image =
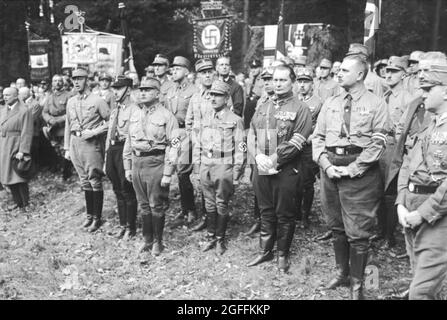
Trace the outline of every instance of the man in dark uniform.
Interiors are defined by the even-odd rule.
[[[203,128],[200,137],[194,147],[193,161],[196,171],[200,171],[200,180],[203,187],[207,216],[208,242],[203,251],[207,251],[217,246],[217,251],[221,256],[226,250],[225,235],[229,218],[228,205],[230,198],[233,194],[243,172],[246,151],[245,134],[242,119],[229,110],[228,102],[231,86],[222,81],[215,81],[210,89],[211,99],[211,104],[214,110],[204,121]]]
[[[299,176],[298,172],[300,163],[300,157],[303,147],[311,133],[312,122],[309,108],[294,95],[292,89],[295,79],[295,75],[291,66],[281,65],[275,68],[273,75],[274,90],[277,97],[274,101],[269,100],[258,107],[253,117],[249,133],[248,145],[256,162],[256,166],[253,178],[253,185],[261,213],[261,229],[260,240],[261,254],[247,265],[252,266],[273,259],[273,249],[275,241],[277,241],[278,255],[278,267],[280,271],[285,272],[289,269],[289,252],[295,229],[296,192]]]
[[[318,118],[313,140],[313,158],[320,166],[322,208],[333,234],[337,272],[336,276],[328,285],[329,289],[348,284],[349,275],[351,282],[351,298],[355,300],[363,299],[363,278],[367,260],[369,239],[375,226],[375,218],[383,191],[378,161],[385,149],[387,128],[389,121],[388,112],[384,101],[368,91],[363,83],[369,68],[362,56],[346,56],[338,74],[339,82],[344,91],[326,100]]]
[[[261,105],[274,98],[273,75],[273,68],[266,68],[261,74],[261,78],[263,81],[263,93],[261,97],[257,102],[256,108]],[[249,236],[254,234],[260,232],[261,228],[261,216],[257,199],[256,195],[255,193],[254,200],[254,209],[253,213],[254,213],[255,222],[249,230],[244,234]],[[250,177],[250,181],[252,181],[256,165],[254,159],[251,159],[247,162],[250,164],[251,170]]]
[[[117,204],[120,227],[118,238],[133,238],[136,234],[137,202],[135,192],[131,183],[126,178],[123,163],[123,150],[125,141],[128,135],[129,120],[132,109],[137,108],[135,104],[130,101],[130,91],[132,87],[132,80],[123,76],[119,76],[112,84],[116,106],[111,112],[109,123],[109,127],[105,144],[106,152],[105,170],[107,175],[112,183],[113,189],[117,200]]]
[[[180,142],[178,132],[178,122],[174,115],[159,102],[159,97],[161,84],[156,78],[145,78],[140,85],[140,102],[139,107],[132,110],[129,121],[128,136],[126,140],[123,153],[124,167],[128,181],[132,181],[142,213],[144,242],[140,250],[145,251],[152,250],[152,256],[158,256],[163,249],[163,234],[165,223],[165,213],[169,205],[169,187],[177,158]]]
[[[231,90],[230,94],[233,105],[232,110],[235,114],[242,117],[243,113],[244,103],[244,93],[243,89],[230,75],[231,68],[230,61],[230,57],[226,56],[217,59],[216,64],[216,69],[219,79],[227,83],[231,86]]]
[[[159,98],[160,102],[164,104],[166,99],[167,94],[171,87],[175,86],[174,82],[168,79],[169,67],[170,63],[168,57],[163,54],[157,54],[152,62],[152,66],[154,66],[154,70],[155,76],[161,83],[160,92],[160,96]]]
[[[319,171],[319,167],[312,159],[312,148],[311,141],[312,137],[309,137],[306,145],[303,150],[302,157],[302,166],[301,170],[302,174],[302,182],[297,189],[297,200],[298,210],[297,215],[301,217],[302,227],[307,229],[309,225],[309,214],[310,216],[314,195],[314,184],[316,180],[315,177]],[[306,104],[310,109],[312,116],[312,132],[314,131],[317,119],[322,106],[322,102],[320,98],[314,94],[313,85],[314,85],[313,81],[314,73],[312,67],[305,67],[297,69],[298,99]]]
[[[104,161],[104,153],[102,136],[108,129],[108,122],[110,114],[110,109],[106,102],[97,95],[90,92],[87,85],[87,80],[88,74],[86,70],[80,68],[73,71],[73,78],[74,88],[77,93],[77,95],[70,98],[67,103],[67,113],[65,127],[64,142],[65,156],[67,160],[71,160],[81,180],[81,186],[85,193],[86,206],[87,212],[87,220],[83,226],[90,232],[95,232],[101,225],[101,220],[104,194],[102,181]]]
[[[255,111],[256,106],[259,99],[263,93],[263,85],[261,76],[262,66],[261,62],[255,58],[250,64],[249,89],[248,87],[247,97],[245,105],[243,117],[244,117],[244,125],[245,129],[249,129],[251,120]]]
[[[175,217],[171,225],[172,229],[181,226],[185,221],[185,217],[188,226],[192,224],[197,217],[194,199],[194,189],[190,177],[193,169],[192,156],[192,145],[190,136],[185,129],[185,120],[189,103],[194,93],[198,90],[196,86],[189,81],[187,77],[190,71],[191,65],[189,60],[181,56],[176,56],[173,61],[171,72],[175,86],[171,87],[166,95],[165,107],[174,114],[178,122],[179,128],[182,131],[181,140],[180,152],[176,169],[178,178],[181,206],[181,211]]]
[[[426,110],[434,115],[427,128],[423,129],[410,153],[402,165],[398,180],[398,196],[396,201],[400,224],[405,228],[405,235],[413,269],[413,278],[410,286],[409,299],[414,300],[439,299],[438,295],[441,291],[447,274],[447,247],[444,242],[447,237],[446,201],[447,185],[447,167],[446,163],[447,145],[447,59],[434,59],[430,61],[426,61],[429,65],[426,71],[422,69],[420,77],[421,81],[420,86],[424,91],[423,98]]]
[[[403,83],[404,88],[414,94],[418,92],[423,93],[418,89],[420,89],[418,80],[419,80],[418,74],[419,70],[419,62],[423,56],[424,52],[420,51],[415,51],[410,54],[408,61],[409,65],[407,71],[407,76],[404,78]]]
[[[50,142],[57,157],[59,157],[57,165],[62,168],[62,175],[64,180],[67,180],[72,175],[73,167],[71,162],[65,158],[64,141],[65,128],[66,108],[68,100],[75,94],[64,89],[63,83],[63,79],[61,75],[55,74],[52,79],[52,91],[48,96],[43,106],[42,117],[46,125],[42,129],[44,135]]]

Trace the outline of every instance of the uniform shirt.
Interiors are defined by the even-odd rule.
[[[417,210],[423,217],[427,221],[432,224],[447,214],[447,202],[444,200],[447,192],[447,112],[443,114],[433,117],[428,127],[423,129],[416,141],[415,145],[404,162],[401,169],[398,180],[398,196],[395,204],[405,205],[405,195],[410,182],[416,185],[431,186],[437,187],[436,192],[432,194],[421,204]]]
[[[160,78],[159,77],[160,84],[161,82],[160,90],[160,94],[159,101],[163,104],[165,104],[166,103],[167,95],[169,91],[172,87],[175,87],[175,83],[173,81],[169,80],[167,76],[165,75],[164,77]]]
[[[179,144],[178,131],[178,123],[174,115],[161,104],[159,102],[149,107],[142,104],[135,108],[132,108],[128,128],[128,135],[124,147],[123,154],[124,170],[132,170],[132,151],[147,152],[157,150],[165,150],[165,163],[163,175],[167,176],[171,176],[173,171],[176,160],[175,155]]]
[[[198,141],[194,144],[193,157],[193,164],[198,164],[213,165],[228,164],[233,165],[233,179],[238,180],[242,174],[242,169],[245,162],[247,149],[244,127],[242,119],[229,110],[228,106],[218,112],[213,111],[207,114],[203,122],[203,126]]]
[[[409,104],[413,101],[415,97],[400,84],[393,88],[388,89],[384,94],[384,98],[388,106],[388,111],[389,111],[392,124],[392,128],[393,132],[399,131],[400,132],[402,131],[401,122],[402,117],[405,113],[406,109],[407,109]]]
[[[165,107],[173,113],[177,119],[180,128],[185,128],[185,120],[189,103],[193,94],[197,91],[197,87],[186,79],[179,84],[174,82],[174,86],[171,87],[167,93]]]
[[[384,93],[388,88],[386,84],[384,79],[380,77],[372,71],[368,71],[367,75],[364,81],[365,86],[370,92],[374,93],[377,97],[382,97]]]
[[[61,90],[59,91],[53,91],[44,102],[43,107],[42,116],[46,123],[49,123],[50,119],[51,119],[56,123],[62,126],[65,124],[65,120],[66,110],[67,103],[70,98],[76,94],[65,90]]]
[[[192,130],[197,131],[201,130],[204,119],[213,111],[211,104],[211,96],[208,89],[201,88],[200,90],[195,92],[192,96],[189,102],[185,119],[185,128],[190,131]]]
[[[318,163],[323,170],[326,170],[331,164],[328,158],[325,147],[342,147],[354,145],[364,149],[355,161],[348,165],[348,170],[351,178],[362,174],[374,163],[379,159],[384,150],[386,142],[386,138],[385,133],[389,131],[389,115],[385,101],[367,90],[364,84],[350,93],[352,100],[349,136],[347,136],[342,127],[344,122],[343,118],[344,110],[348,93],[344,90],[336,96],[332,97],[325,101],[322,107],[313,136],[312,144],[313,146],[313,160]]]
[[[115,99],[113,91],[110,89],[105,89],[107,90],[100,89],[99,92],[99,96],[104,99],[104,100],[108,105],[111,110],[115,107]]]
[[[40,130],[42,126],[42,110],[43,108],[35,98],[29,97],[25,102],[31,113],[33,118],[33,136],[37,138],[40,134]]]
[[[311,94],[305,96],[300,94],[298,94],[298,99],[306,104],[311,112],[312,118],[312,132],[315,128],[317,119],[320,112],[323,104],[320,98],[312,93],[309,93]]]
[[[314,87],[314,91],[317,96],[320,97],[323,102],[328,98],[338,93],[339,89],[339,85],[336,81],[329,77],[326,79],[320,79],[315,82]]]
[[[298,160],[298,156],[311,132],[312,126],[311,114],[308,107],[290,92],[281,97],[274,99],[268,99],[257,107],[256,111],[251,121],[248,140],[248,145],[250,149],[250,154],[255,157],[259,154],[264,154],[274,159],[277,157],[278,168],[288,163]]]
[[[130,94],[121,102],[115,102],[116,107],[111,112],[110,116],[108,132],[106,142],[106,149],[108,149],[111,140],[118,141],[123,141],[127,138],[128,134],[129,121],[131,113],[131,110],[138,106],[131,101]],[[114,130],[115,131],[114,138],[112,135]]]
[[[70,146],[71,132],[81,132],[86,129],[95,130],[100,134],[102,132],[107,132],[110,113],[110,108],[104,100],[98,96],[86,90],[82,95],[78,94],[70,98],[67,103],[67,108],[65,128],[64,147],[65,150],[69,150]]]
[[[245,100],[244,97],[244,93],[242,88],[232,77],[228,76],[228,77],[222,80],[231,86],[230,93],[230,95],[233,107],[232,106],[232,111],[237,115],[241,117],[242,117]]]

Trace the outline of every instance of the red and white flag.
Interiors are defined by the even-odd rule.
[[[369,48],[369,52],[374,52],[375,43],[375,38],[376,30],[378,30],[380,25],[381,13],[381,0],[367,0],[365,11],[364,35],[364,44]]]
[[[283,15],[284,9],[284,1],[282,1],[279,18],[278,23],[276,43],[276,48],[275,57],[277,60],[283,58],[287,56],[286,51],[285,44],[285,40],[284,36],[285,32]]]

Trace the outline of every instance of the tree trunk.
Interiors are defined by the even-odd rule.
[[[437,51],[438,49],[439,32],[442,4],[442,0],[436,0],[436,6],[434,14],[434,20],[432,36],[432,43],[431,47],[433,51]]]

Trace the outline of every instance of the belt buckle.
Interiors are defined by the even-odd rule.
[[[411,192],[414,192],[415,190],[415,186],[411,181],[408,186],[408,190]]]
[[[141,152],[137,150],[135,151],[135,155],[139,157],[141,154]]]
[[[213,156],[212,152],[210,150],[207,154],[208,159],[209,158],[212,158]]]
[[[111,145],[115,145],[115,140],[111,140]]]
[[[76,131],[76,135],[77,137],[81,137],[82,134],[81,131]]]
[[[345,153],[345,152],[344,148],[340,147],[336,147],[335,149],[335,153],[338,155],[344,155]]]

